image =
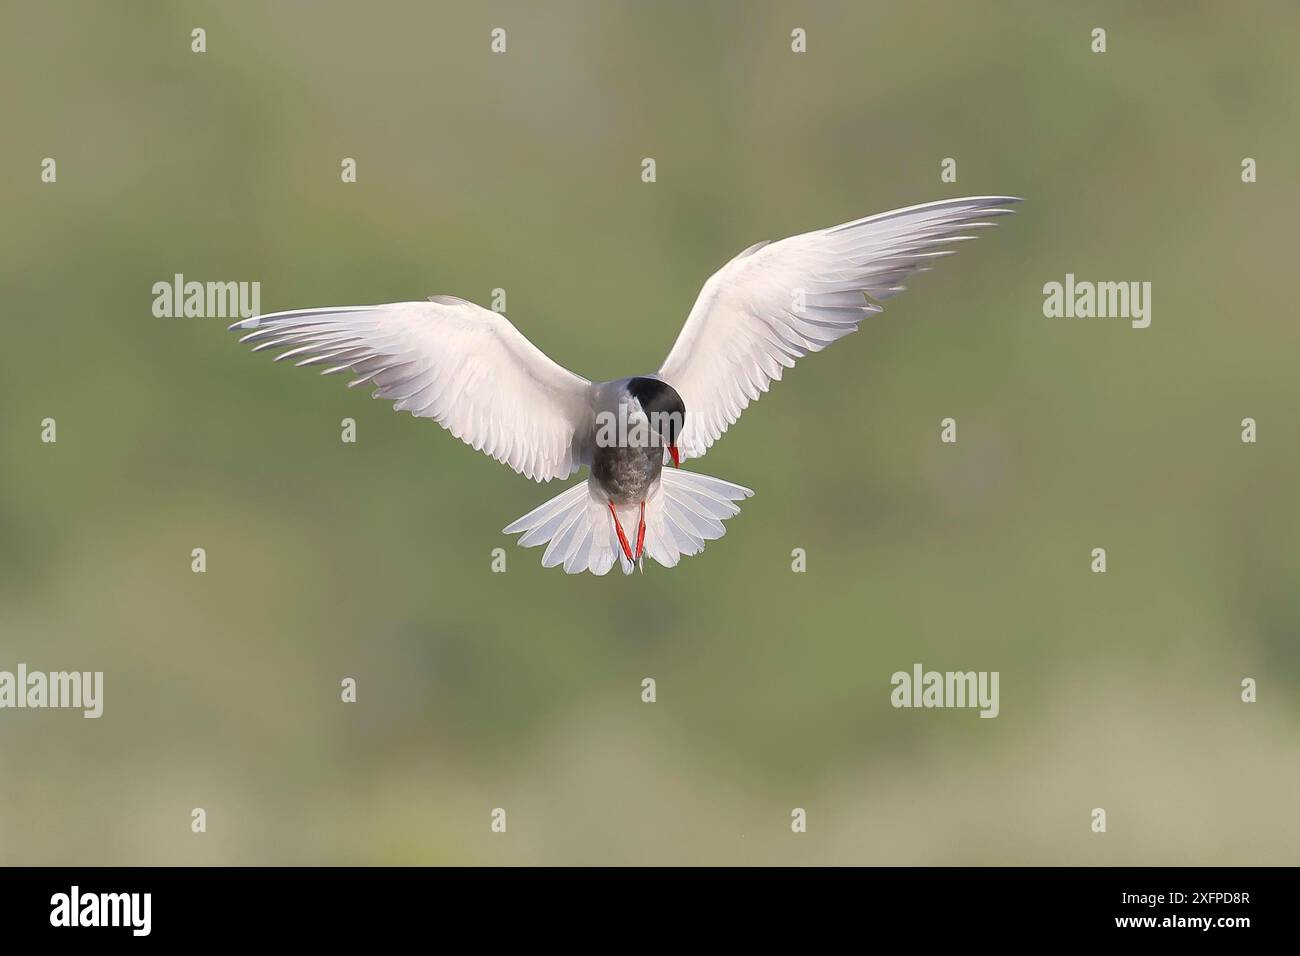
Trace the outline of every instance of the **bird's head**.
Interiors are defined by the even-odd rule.
[[[648,419],[650,429],[667,448],[675,466],[680,464],[678,442],[685,426],[685,404],[676,390],[661,379],[646,377],[635,377],[630,380],[627,387],[630,395],[637,400]]]

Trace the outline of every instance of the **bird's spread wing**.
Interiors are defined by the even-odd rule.
[[[750,247],[708,279],[659,374],[680,393],[686,407],[686,424],[679,446],[686,456],[700,457],[759,395],[799,359],[856,330],[863,317],[882,310],[866,298],[882,301],[903,290],[902,281],[953,250],[944,247],[974,237],[966,232],[990,225],[993,218],[1012,211],[1006,207],[1020,200],[1012,197],[971,197],[935,202],[891,211],[834,227]]]
[[[537,481],[567,477],[580,467],[588,429],[581,426],[589,416],[588,381],[554,363],[501,315],[457,298],[440,296],[427,301],[272,313],[235,323],[230,328],[252,330],[240,340],[255,344],[254,351],[287,347],[275,360],[295,359],[297,365],[325,365],[322,375],[348,370],[357,376],[348,386],[374,384],[373,398],[394,400],[396,409],[434,420],[464,442]]]

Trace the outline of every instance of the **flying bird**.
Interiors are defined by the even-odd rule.
[[[432,419],[466,443],[538,482],[567,478],[586,465],[590,476],[505,527],[525,547],[546,544],[542,565],[603,575],[617,563],[629,575],[647,556],[669,568],[724,534],[724,523],[753,492],[736,484],[680,468],[681,461],[701,457],[763,392],[799,359],[857,330],[864,317],[882,310],[878,304],[903,290],[902,282],[1002,215],[1018,198],[994,196],[952,199],[908,207],[744,249],[706,281],[669,355],[656,372],[594,383],[554,363],[501,314],[456,297],[437,295],[423,301],[278,312],[235,322],[255,351],[286,348],[275,360],[296,359],[299,366],[326,365],[321,374],[353,373],[349,387],[372,384],[375,398],[395,401],[395,409]]]

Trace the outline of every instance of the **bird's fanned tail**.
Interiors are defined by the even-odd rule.
[[[625,574],[631,574],[636,565],[624,555],[606,498],[586,480],[573,486],[507,526],[504,533],[522,535],[518,543],[525,548],[547,544],[542,561],[544,567],[563,566],[567,573],[576,574],[588,571],[601,576],[618,563]],[[644,553],[664,567],[674,567],[682,556],[698,554],[706,543],[725,535],[723,521],[739,513],[737,502],[752,496],[753,492],[741,486],[694,472],[665,468],[646,499]],[[640,514],[639,503],[617,507],[618,519],[634,549]]]

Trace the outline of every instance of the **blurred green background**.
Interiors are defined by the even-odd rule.
[[[5,4],[0,46],[4,109],[0,429],[0,668],[104,670],[106,713],[0,711],[0,862],[12,864],[1300,863],[1300,622],[1294,211],[1300,198],[1300,9],[1280,3],[285,3],[214,2]],[[1021,211],[944,263],[846,341],[796,367],[695,468],[757,489],[721,540],[673,570],[600,579],[548,570],[498,529],[553,494],[385,403],[247,352],[219,319],[153,318],[153,282],[187,279],[261,281],[263,310],[459,295],[484,304],[503,286],[511,320],[559,362],[595,380],[656,368],[708,275],[744,246],[916,202],[987,192],[1026,196]],[[912,666],[1001,671],[1001,715],[891,709],[889,676]],[[1041,286],[1065,277],[1153,282],[1153,324],[1043,318]],[[937,441],[944,416],[960,423],[956,447]],[[1089,573],[1091,548],[1108,548],[1109,573]],[[1109,833],[1089,832],[1091,808],[1108,810]],[[489,53],[489,30],[507,29],[508,53]],[[359,182],[340,183],[341,158],[357,158]],[[358,443],[339,442],[341,418],[358,420]],[[494,547],[508,549],[508,574],[489,573]],[[1239,702],[1245,676],[1259,680],[1259,703]],[[358,703],[339,701],[342,677],[358,679]],[[1258,419],[1258,444],[1239,441],[1244,416]],[[40,443],[42,418],[57,419],[58,444]],[[939,182],[942,158],[958,159],[958,182]],[[808,810],[808,833],[790,832],[791,808]],[[192,807],[208,811],[208,833],[190,833]],[[508,833],[489,832],[492,808],[507,809]],[[1258,160],[1259,183],[1240,182],[1244,156]],[[1108,29],[1108,53],[1089,52],[1095,26]],[[191,28],[206,28],[208,53],[190,52]],[[190,572],[193,547],[207,548],[208,573]],[[56,185],[39,181],[45,156],[58,160]],[[794,547],[807,549],[808,573],[790,573]],[[789,52],[794,27],[807,30],[808,53]],[[639,700],[645,676],[658,680],[658,703]],[[657,159],[658,182],[640,182],[645,156]]]

